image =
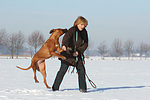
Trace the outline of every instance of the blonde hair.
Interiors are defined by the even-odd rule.
[[[79,24],[84,24],[85,26],[85,28],[88,24],[88,22],[84,17],[80,16],[75,20],[74,25],[75,26]]]

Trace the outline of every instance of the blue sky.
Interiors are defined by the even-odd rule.
[[[76,18],[81,15],[88,19],[89,23],[88,27],[87,28],[90,39],[90,40],[94,42],[94,46],[96,49],[98,45],[99,47],[100,42],[106,41],[106,42],[110,47],[115,38],[119,38],[124,42],[129,39],[133,40],[136,46],[137,45],[141,43],[141,42],[150,43],[150,0],[0,0],[0,29],[4,28],[9,33],[16,33],[20,31],[22,31],[27,36],[33,32],[33,31],[38,30],[42,32],[47,39],[49,36],[48,31],[54,28],[70,28],[73,24]]]

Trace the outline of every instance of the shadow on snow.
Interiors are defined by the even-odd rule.
[[[123,86],[121,87],[114,87],[102,88],[98,88],[87,91],[88,93],[91,92],[99,92],[108,90],[112,90],[123,89],[131,89],[138,88],[136,89],[141,88],[150,87],[150,86]]]
[[[108,90],[112,90],[125,89],[133,89],[137,88],[137,89],[141,88],[150,87],[150,86],[124,86],[120,87],[114,87],[100,88],[94,88],[96,89],[92,88],[88,88],[87,91],[87,93],[94,92],[102,92]],[[79,88],[74,88],[70,89],[62,89],[59,91],[70,91],[79,90]]]

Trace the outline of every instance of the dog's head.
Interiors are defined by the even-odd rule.
[[[67,29],[62,29],[58,28],[60,29],[52,29],[49,33],[51,34],[55,32],[61,36],[62,35],[68,31]]]

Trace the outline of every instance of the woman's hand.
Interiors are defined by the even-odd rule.
[[[66,51],[66,47],[64,46],[62,46],[63,51]]]
[[[73,53],[73,56],[76,57],[78,56],[78,52],[77,51]]]

